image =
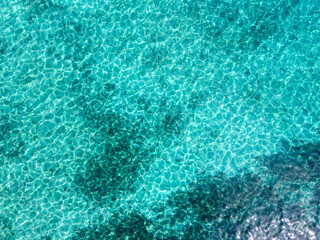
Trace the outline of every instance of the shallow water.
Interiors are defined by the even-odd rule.
[[[318,0],[237,1],[231,0],[110,1],[90,0],[85,1],[65,0],[13,0],[0,2],[0,239],[225,239],[319,239],[320,147],[320,12]]]

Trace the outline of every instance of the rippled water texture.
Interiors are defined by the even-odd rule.
[[[110,240],[204,240],[320,239],[320,26],[320,0],[100,0],[0,0],[0,239],[7,240]]]

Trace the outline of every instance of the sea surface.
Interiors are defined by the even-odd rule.
[[[320,0],[72,0],[0,0],[0,240],[229,240],[315,240],[320,238]]]

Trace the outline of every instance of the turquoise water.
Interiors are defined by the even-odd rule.
[[[320,2],[316,0],[243,0],[149,0],[145,1],[115,0],[0,0],[0,239],[73,239],[166,239],[170,240],[191,239],[320,239],[320,79]]]

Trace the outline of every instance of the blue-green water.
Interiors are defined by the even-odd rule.
[[[189,0],[150,0],[146,1],[116,0],[0,0],[0,240],[17,239],[116,239],[167,240],[192,239],[320,239],[320,59],[320,2],[316,0]]]

